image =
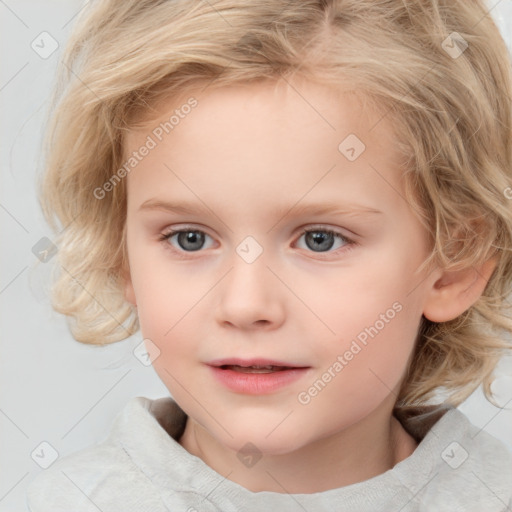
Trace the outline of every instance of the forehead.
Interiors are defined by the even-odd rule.
[[[355,94],[306,81],[288,82],[280,81],[191,90],[161,102],[153,108],[160,115],[143,126],[129,132],[125,139],[125,158],[144,145],[150,136],[155,145],[129,176],[129,190],[151,187],[160,191],[172,182],[184,191],[219,192],[229,189],[236,192],[239,199],[251,201],[259,197],[270,201],[272,194],[277,199],[284,194],[296,199],[307,193],[314,199],[315,193],[327,200],[324,192],[337,190],[342,183],[353,192],[378,185],[382,195],[396,201],[401,172],[400,156],[396,150],[396,138],[387,118],[380,112],[372,110]],[[339,195],[331,194],[333,202],[339,199]]]
[[[374,146],[379,143],[383,147],[389,147],[395,140],[392,126],[387,112],[377,110],[364,96],[353,91],[315,83],[304,78],[298,77],[288,81],[268,79],[253,83],[243,83],[226,86],[196,85],[182,92],[160,98],[158,102],[149,105],[145,112],[138,113],[135,126],[127,132],[124,142],[125,147],[135,146],[143,138],[160,124],[169,121],[173,113],[184,119],[190,111],[195,128],[206,121],[212,128],[209,134],[214,135],[214,128],[225,126],[271,128],[282,127],[288,129],[300,129],[307,126],[311,136],[316,129],[320,137],[322,131],[337,132],[338,137],[351,130],[364,136],[365,142]],[[179,132],[183,130],[184,122],[180,131],[176,126],[172,127],[173,139],[179,138]],[[190,109],[186,106],[193,97],[197,102],[197,108]],[[188,111],[183,118],[179,111],[183,108]],[[166,143],[173,143],[165,135]]]

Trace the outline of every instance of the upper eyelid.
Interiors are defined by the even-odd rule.
[[[344,235],[344,233],[340,231],[340,228],[333,228],[329,226],[320,224],[312,224],[311,226],[307,225],[299,228],[300,234],[311,231],[322,231],[331,232],[335,234],[349,238],[349,236]],[[200,227],[196,227],[192,225],[185,225],[182,227],[174,227],[164,228],[161,232],[162,235],[169,234],[174,234],[178,232],[185,232],[194,231],[201,232],[210,236],[211,236],[205,228]],[[344,231],[350,231],[346,227]]]

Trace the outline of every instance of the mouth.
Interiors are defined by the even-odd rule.
[[[230,390],[240,394],[259,395],[268,394],[290,385],[297,380],[304,377],[308,372],[311,367],[299,364],[265,359],[253,359],[249,360],[233,359],[223,359],[209,362],[207,364],[211,369],[215,378]]]
[[[208,365],[221,370],[229,370],[242,373],[267,373],[280,372],[290,370],[303,369],[310,368],[307,366],[291,363],[262,359],[240,360],[242,359],[224,359],[209,362]]]

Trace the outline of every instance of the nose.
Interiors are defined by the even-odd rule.
[[[231,269],[219,284],[216,319],[219,324],[246,330],[254,330],[258,329],[271,330],[278,328],[284,322],[285,314],[286,289],[273,272],[268,267],[263,253],[254,262],[247,262],[235,252],[230,260]]]

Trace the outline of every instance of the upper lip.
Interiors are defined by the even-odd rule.
[[[210,366],[219,367],[224,365],[249,367],[250,366],[278,366],[294,368],[307,368],[308,366],[281,361],[262,358],[240,359],[242,358],[226,358],[222,359],[216,359],[205,363]]]

